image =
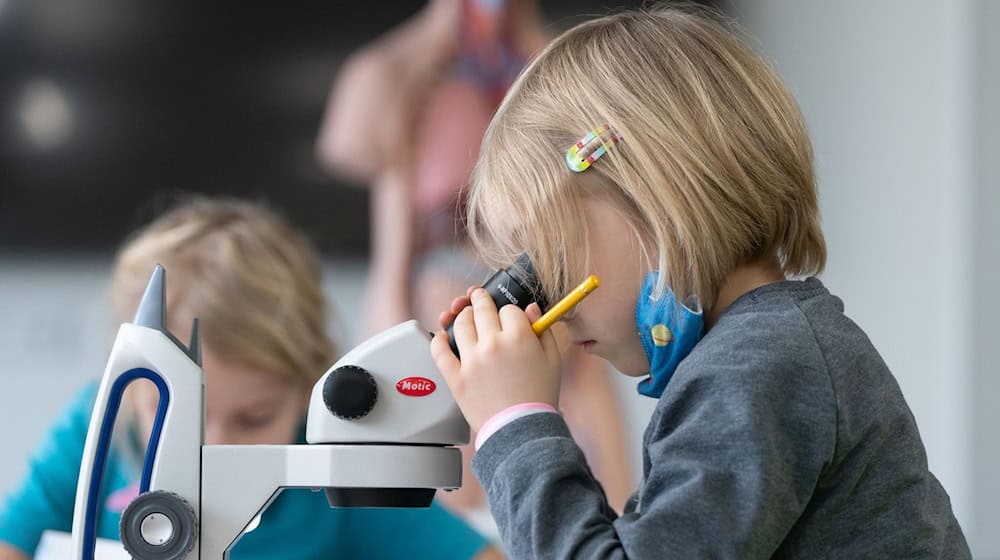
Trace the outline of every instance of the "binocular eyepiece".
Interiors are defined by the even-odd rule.
[[[512,304],[524,309],[533,302],[537,303],[543,312],[548,307],[548,303],[542,293],[537,275],[530,260],[526,254],[520,254],[511,267],[499,270],[488,279],[482,286],[491,297],[498,309],[505,305]],[[453,325],[449,325],[447,331],[450,346],[455,355],[460,357],[453,331]]]

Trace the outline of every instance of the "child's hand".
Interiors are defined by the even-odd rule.
[[[498,311],[491,297],[482,288],[476,288],[470,295],[472,305],[460,310],[454,322],[454,335],[462,358],[461,362],[450,349],[448,338],[443,330],[436,333],[431,343],[432,356],[473,431],[478,431],[486,421],[499,412],[513,405],[530,402],[543,402],[557,407],[560,384],[560,360],[556,342],[550,330],[537,337],[530,324],[542,314],[536,303],[531,304],[525,312],[513,305],[506,305]]]
[[[469,306],[471,302],[471,295],[479,286],[474,285],[467,288],[466,295],[454,299],[449,310],[441,312],[439,319],[441,327],[445,329],[453,323],[458,315],[464,308]]]

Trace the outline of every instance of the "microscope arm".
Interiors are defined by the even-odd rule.
[[[283,488],[452,488],[461,478],[461,451],[453,447],[402,445],[319,445],[208,445],[203,447],[201,511],[201,557],[207,559],[228,558],[228,550],[236,543],[246,527],[264,510]]]

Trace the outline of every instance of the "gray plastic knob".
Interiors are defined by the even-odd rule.
[[[198,523],[196,514],[184,499],[174,493],[163,491],[151,491],[140,495],[128,505],[122,515],[120,526],[120,535],[123,546],[135,560],[182,560],[193,548],[197,540],[198,532]]]

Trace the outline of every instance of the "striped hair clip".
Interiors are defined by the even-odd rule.
[[[581,172],[589,168],[593,162],[601,157],[615,144],[622,139],[609,125],[605,124],[593,130],[568,149],[565,156],[568,167],[575,172]]]

